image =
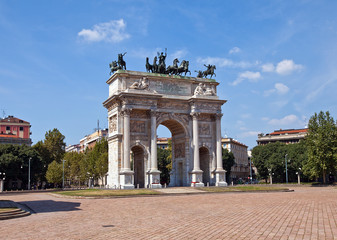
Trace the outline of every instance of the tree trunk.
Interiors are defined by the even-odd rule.
[[[323,183],[326,184],[326,172],[323,168]]]

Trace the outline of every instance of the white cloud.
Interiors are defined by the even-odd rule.
[[[241,49],[237,47],[233,47],[229,52],[229,54],[232,54],[241,52]]]
[[[251,118],[251,114],[249,113],[244,113],[246,114],[241,114],[241,117],[245,119],[250,118]]]
[[[253,136],[257,137],[257,135],[261,132],[255,131],[245,131],[247,132],[243,132],[239,134],[239,137],[244,138]]]
[[[212,64],[220,67],[224,67],[241,68],[248,68],[256,64],[254,62],[254,64],[252,63],[243,61],[235,62],[230,59],[224,58],[208,57],[206,58],[198,58],[197,61],[198,63],[205,64]]]
[[[278,63],[276,67],[276,71],[278,74],[285,75],[289,74],[295,71],[299,71],[303,69],[304,68],[303,65],[297,64],[295,64],[293,60],[288,60],[286,59]]]
[[[276,90],[274,89],[268,89],[270,90],[265,90],[263,95],[267,97],[268,96],[273,95],[271,94],[275,93]]]
[[[247,79],[252,82],[256,82],[257,80],[261,78],[261,76],[260,72],[256,72],[246,71],[244,72],[239,74],[238,78],[232,83],[230,84],[234,86],[240,83],[245,79]]]
[[[276,83],[274,86],[274,88],[269,90],[265,90],[264,92],[264,96],[269,96],[274,93],[276,93],[280,95],[282,95],[286,94],[289,90],[289,88],[285,85],[281,83]]]
[[[275,88],[278,94],[282,95],[286,94],[289,90],[289,89],[290,88],[285,85],[281,83],[276,83],[275,86]]]
[[[263,65],[262,66],[262,72],[274,72],[275,68],[274,64],[270,63],[268,63]]]
[[[184,50],[179,50],[173,53],[172,55],[172,59],[178,58],[179,60],[187,55],[187,51],[183,49]]]
[[[119,19],[121,20],[113,20],[109,22],[101,23],[97,24],[92,27],[92,29],[82,29],[78,34],[78,36],[84,39],[85,41],[90,42],[98,42],[100,41],[111,42],[115,43],[120,42],[130,37],[130,35],[126,33],[125,34],[126,24],[123,19]]]
[[[284,126],[294,126],[294,127],[302,124],[302,122],[296,115],[290,114],[292,115],[288,115],[280,119],[272,119],[268,121],[268,124],[275,126],[283,127]]]

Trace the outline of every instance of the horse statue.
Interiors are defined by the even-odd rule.
[[[153,74],[153,65],[149,64],[149,59],[147,56],[146,61],[146,66],[145,64],[147,72],[152,72]]]
[[[206,69],[203,73],[203,75],[206,79],[208,75],[211,75],[210,79],[211,78],[212,78],[213,75],[217,76],[216,75],[214,72],[214,71],[216,68],[216,66],[214,65],[206,65],[204,64],[205,67],[207,67],[207,71]]]
[[[120,68],[126,70],[126,63],[123,59],[124,55],[125,57],[126,52],[123,54],[118,54],[118,63],[119,67],[122,67]]]
[[[153,73],[158,73],[158,67],[157,60],[157,56],[155,56],[153,61],[152,70]]]
[[[189,68],[189,61],[186,61],[184,59],[178,69],[178,74],[181,75],[183,74],[181,73],[185,73],[185,77],[187,74],[187,72],[189,72],[191,76],[191,73],[188,68]]]
[[[172,66],[170,65],[167,67],[166,72],[168,74],[177,74],[179,60],[176,58],[173,60],[173,64]]]
[[[121,69],[117,64],[117,63],[118,62],[114,61],[113,62],[109,64],[110,69],[111,71],[110,70],[110,75],[116,71],[120,69]]]

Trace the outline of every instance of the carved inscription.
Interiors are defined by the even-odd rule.
[[[177,95],[189,95],[190,93],[189,89],[185,83],[184,85],[171,82],[167,82],[157,81],[155,84],[155,90],[159,93]]]
[[[174,145],[174,149],[175,155],[174,153],[175,158],[184,158],[185,156],[185,143],[178,143]]]
[[[130,127],[132,133],[145,133],[145,121],[141,121],[131,120]]]

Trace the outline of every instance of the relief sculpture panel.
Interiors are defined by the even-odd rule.
[[[109,131],[110,133],[118,131],[117,130],[117,115],[115,115],[109,118]]]
[[[130,125],[130,132],[133,133],[145,133],[146,129],[146,125],[145,121],[141,121],[131,120]]]
[[[209,123],[200,123],[199,126],[199,134],[202,135],[210,135],[211,131],[210,130],[211,128]]]
[[[185,143],[178,143],[174,145],[174,154],[175,158],[184,158],[185,156]]]

